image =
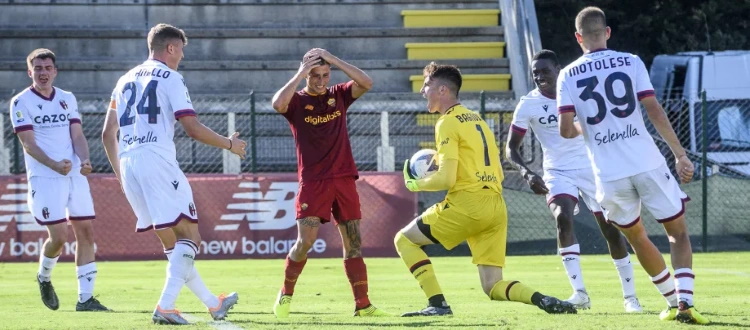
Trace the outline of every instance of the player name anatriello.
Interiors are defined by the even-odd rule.
[[[167,78],[171,75],[171,71],[159,69],[160,68],[153,68],[152,70],[144,69],[139,70],[135,75],[137,77],[146,77],[150,76],[162,78],[166,79]]]
[[[597,142],[597,145],[606,144],[618,140],[622,140],[630,138],[636,136],[640,135],[636,128],[632,127],[629,123],[624,130],[620,132],[613,132],[608,129],[605,135],[601,132],[597,132],[594,137]]]
[[[605,58],[594,61],[587,62],[571,68],[568,72],[568,76],[571,77],[584,73],[589,72],[596,70],[608,69],[625,66],[632,66],[631,58],[627,57],[608,57],[610,58]]]
[[[140,144],[146,143],[157,142],[157,137],[153,135],[153,131],[149,131],[145,136],[132,136],[128,134],[127,134],[123,136],[122,141],[128,145],[131,145],[136,142]]]

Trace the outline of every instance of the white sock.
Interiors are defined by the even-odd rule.
[[[574,291],[586,291],[583,281],[582,271],[580,265],[580,244],[575,244],[568,247],[558,249],[559,254],[561,255],[563,264],[572,287]]]
[[[678,301],[676,292],[675,287],[675,282],[670,279],[670,275],[668,269],[665,269],[657,275],[651,278],[652,281],[657,288],[660,293],[664,296],[667,302],[670,307],[677,307]]]
[[[46,257],[44,254],[40,254],[39,268],[38,273],[38,277],[41,281],[48,282],[50,281],[52,269],[54,268],[59,258],[59,255],[53,258]]]
[[[689,306],[693,306],[693,298],[694,282],[695,276],[690,268],[681,268],[675,270],[674,274],[676,287],[677,289],[677,294],[679,301],[685,301]]]
[[[632,297],[636,297],[634,272],[633,267],[630,261],[630,254],[621,259],[612,259],[615,265],[620,277],[623,293],[624,298]]]
[[[76,267],[76,271],[78,279],[78,288],[79,302],[83,303],[91,298],[93,294],[93,290],[97,274],[97,269],[95,261],[90,263]]]
[[[185,239],[178,240],[169,259],[167,267],[167,277],[158,305],[162,309],[167,310],[171,310],[175,309],[175,302],[181,289],[184,285],[191,270],[193,268],[195,256],[197,253],[197,246],[194,242]]]
[[[219,303],[218,297],[213,294],[206,286],[195,267],[193,267],[190,272],[187,279],[185,284],[193,293],[197,297],[202,301],[207,308],[215,308]],[[169,260],[171,253],[172,253],[172,249],[167,249],[163,251]]]

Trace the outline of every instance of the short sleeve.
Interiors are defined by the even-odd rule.
[[[344,107],[344,111],[347,111],[350,105],[356,100],[353,96],[353,86],[355,82],[352,80],[348,82],[335,85],[334,88],[337,95],[339,95],[340,100],[343,102]]]
[[[33,130],[32,120],[25,105],[21,102],[19,98],[14,98],[10,104],[10,114],[11,120],[13,125],[14,133],[18,133],[24,131]]]
[[[524,110],[527,102],[522,98],[516,107],[511,124],[511,130],[523,136],[527,131],[529,127],[529,118],[526,111]]]
[[[556,98],[558,113],[563,114],[561,113],[575,112],[575,107],[569,92],[565,79],[567,73],[568,72],[564,71],[559,74],[557,81],[557,89]]]
[[[459,159],[458,152],[459,146],[457,121],[446,118],[440,121],[436,126],[436,141],[437,153],[440,160],[447,159]]]
[[[181,118],[187,116],[196,116],[196,113],[193,107],[184,79],[180,78],[179,81],[175,79],[171,80],[171,85],[166,91],[171,107],[174,112],[175,119],[179,120]]]
[[[76,123],[81,124],[81,116],[78,107],[77,100],[74,95],[71,94],[71,96],[69,100],[69,104],[66,105],[68,109],[67,110],[69,111],[69,115],[68,119],[70,124]]]
[[[286,118],[289,119],[293,118],[293,115],[295,112],[299,107],[299,101],[300,97],[298,93],[296,91],[292,96],[287,106],[287,111],[281,114]]]
[[[649,74],[645,67],[645,65],[642,61],[638,56],[634,56],[635,66],[635,87],[637,95],[639,101],[647,97],[655,96],[654,88],[650,80]]]

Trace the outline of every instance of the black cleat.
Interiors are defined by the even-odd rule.
[[[540,300],[538,307],[546,312],[550,314],[576,314],[577,311],[574,305],[566,301],[562,301],[557,298],[549,296],[545,296]]]
[[[450,306],[442,307],[429,306],[419,311],[405,313],[400,316],[404,317],[425,316],[452,316],[453,314]]]
[[[54,289],[50,281],[41,281],[37,275],[37,280],[39,285],[41,296],[42,301],[46,307],[52,310],[57,310],[59,307],[59,303],[58,298]]]
[[[95,311],[93,312],[102,311],[112,311],[106,307],[99,302],[96,298],[92,297],[87,300],[88,301],[82,302],[84,303],[78,302],[76,305],[76,311]]]

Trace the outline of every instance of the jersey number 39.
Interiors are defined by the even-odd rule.
[[[625,118],[632,114],[636,108],[636,100],[634,96],[632,82],[629,76],[622,72],[613,72],[605,79],[604,84],[605,93],[607,101],[616,107],[609,110],[612,114],[619,118]],[[584,88],[580,95],[580,99],[584,101],[593,100],[597,103],[598,111],[595,116],[586,118],[587,125],[595,125],[601,123],[604,119],[608,111],[607,104],[603,96],[598,92],[595,89],[599,82],[597,76],[594,76],[579,80],[577,80],[577,88]],[[617,81],[621,81],[623,85],[625,92],[624,96],[616,96],[614,92],[614,88],[613,84]],[[626,107],[620,110],[621,105]]]

